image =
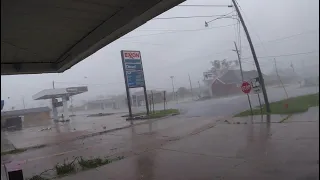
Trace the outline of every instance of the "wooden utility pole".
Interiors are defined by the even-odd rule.
[[[242,83],[244,80],[243,72],[242,68],[242,64],[240,58],[240,54],[237,47],[236,42],[234,42],[235,47],[235,51],[237,54],[238,59],[240,67],[241,77]],[[252,107],[249,95],[247,94],[246,93],[248,100],[251,112],[251,115],[253,115]]]
[[[193,101],[193,90],[190,76],[188,73],[189,79],[190,87],[192,98]]]
[[[288,99],[288,94],[284,85],[278,72],[276,60],[274,57],[275,69],[276,73],[279,80],[284,89],[287,99]]]
[[[241,22],[244,30],[246,34],[247,39],[249,43],[250,47],[253,57],[258,73],[261,83],[262,91],[263,92],[266,109],[266,112],[269,113],[271,112],[270,107],[266,90],[263,77],[261,71],[260,67],[255,51],[252,41],[247,28],[244,21],[239,9],[238,5],[237,5],[235,0],[232,0],[233,4]]]

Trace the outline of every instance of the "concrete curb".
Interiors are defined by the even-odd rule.
[[[282,123],[287,120],[293,115],[291,114],[290,114],[284,118],[283,119],[278,122],[281,123]]]

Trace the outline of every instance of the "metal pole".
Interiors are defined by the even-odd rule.
[[[173,80],[174,76],[170,76],[170,77],[172,81],[173,95],[173,100],[175,100],[175,95],[174,84]]]
[[[149,111],[148,100],[146,88],[146,86],[142,87],[144,88],[145,99],[146,105],[147,115],[149,115]]]
[[[244,80],[243,73],[241,60],[240,59],[240,55],[235,41],[234,43],[236,50],[235,50],[237,54],[240,67],[241,76],[242,80],[243,83]],[[248,94],[246,94],[248,99],[249,104],[251,113],[252,116],[253,114],[252,107],[250,98]]]
[[[127,97],[127,101],[129,113],[129,117],[131,120],[131,124],[133,124],[132,117],[131,101],[130,93],[129,91],[127,76],[125,68],[125,64],[123,54],[123,53],[121,50],[122,63],[124,76],[125,82],[126,93]]]
[[[199,96],[201,99],[201,89],[200,82],[198,80],[199,90]]]
[[[259,101],[260,108],[261,116],[262,114],[262,107],[259,93],[257,93]]]
[[[152,110],[154,114],[154,100],[153,91],[151,91],[151,95],[152,105]]]
[[[150,104],[149,110],[153,111],[152,110],[152,98],[150,94],[149,96],[149,106]]]
[[[193,90],[190,76],[188,73],[189,79],[190,87],[192,98],[193,101]]]
[[[22,98],[24,109],[26,108],[24,98],[23,96]]]
[[[54,90],[55,88],[55,84],[53,80],[52,85]]]
[[[236,3],[235,0],[232,0],[234,6],[236,10],[240,20],[242,24],[248,40],[253,57],[258,73],[261,83],[262,90],[264,97],[264,99],[266,107],[266,112],[269,113],[271,112],[266,90],[263,77],[261,71],[260,67],[255,51],[254,47],[252,43],[251,38],[242,16],[239,10],[239,8]]]
[[[166,105],[165,107],[166,103],[166,91],[164,91],[164,110],[166,110]]]

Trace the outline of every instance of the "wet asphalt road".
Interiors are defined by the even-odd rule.
[[[66,159],[71,161],[76,157],[82,156],[86,158],[112,156],[110,157],[125,156],[123,160],[92,170],[80,172],[61,179],[66,180],[85,180],[93,177],[97,180],[103,179],[118,180],[160,180],[164,179],[175,180],[187,180],[238,179],[274,179],[279,180],[288,179],[319,179],[318,163],[319,157],[319,108],[312,108],[308,113],[295,115],[285,123],[277,123],[281,120],[281,116],[271,116],[271,123],[267,124],[263,118],[255,117],[252,122],[249,118],[236,119],[240,124],[227,123],[222,119],[194,117],[173,117],[159,121],[155,121],[149,124],[140,125],[110,133],[53,146],[26,152],[5,158],[17,161],[21,161],[26,177],[30,177],[51,168],[58,163],[62,163]],[[49,177],[53,175],[52,171],[45,174]]]
[[[65,159],[71,159],[78,156],[90,157],[93,156],[112,156],[123,155],[134,161],[136,158],[143,163],[149,164],[143,160],[139,160],[140,154],[151,149],[157,149],[150,153],[160,157],[172,157],[175,162],[184,161],[183,155],[177,155],[188,151],[200,155],[214,153],[219,157],[230,157],[237,158],[235,154],[242,152],[243,144],[235,143],[236,139],[231,141],[227,139],[239,136],[243,136],[248,130],[231,125],[226,129],[216,128],[217,122],[222,116],[229,116],[243,110],[248,109],[247,100],[247,96],[238,96],[202,101],[181,103],[177,104],[173,103],[169,104],[169,108],[178,108],[184,111],[182,115],[155,122],[117,131],[115,132],[61,144],[25,152],[20,154],[6,156],[1,158],[2,162],[14,160],[23,162],[23,167],[28,177],[39,173],[46,169],[52,168],[57,163],[61,163]],[[309,139],[307,146],[314,148],[313,146],[318,144],[318,129],[313,129],[310,133],[307,129],[300,129],[297,124],[293,130],[287,130],[289,134],[303,139]],[[287,89],[289,97],[318,92],[318,87],[306,88],[301,88],[291,87]],[[186,147],[182,144],[185,140],[211,129],[219,129],[217,134],[212,137],[205,137],[188,142]],[[284,91],[280,88],[267,89],[270,101],[276,101],[284,98]],[[298,142],[293,142],[279,152],[292,150],[288,147],[305,147],[304,145],[294,144]],[[242,153],[250,153],[261,145],[252,142],[251,148]],[[209,146],[226,146],[225,148],[209,149],[205,150],[212,139],[215,143]],[[314,122],[318,123],[319,115],[316,111],[317,116],[314,114],[307,118],[301,117],[297,119],[310,119],[315,118]],[[299,152],[304,155],[314,154],[320,150],[316,148],[314,152],[307,151]],[[176,142],[179,144],[176,148],[166,148],[167,144],[171,144]],[[218,166],[217,162],[202,165],[201,161],[199,166]],[[124,178],[115,178],[118,177],[114,174],[112,179],[131,179],[124,176],[118,176]],[[148,170],[145,170],[147,164],[137,168],[142,168],[148,175]],[[258,105],[258,100],[252,99],[253,105]],[[126,167],[133,162],[128,162],[122,165]],[[184,157],[195,161],[194,157]],[[192,175],[188,175],[189,179],[194,179]],[[310,124],[305,127],[314,128]],[[280,125],[275,125],[271,128],[276,128]],[[205,172],[211,174],[204,167]],[[186,165],[185,169],[192,167]],[[221,139],[215,136],[225,137]],[[295,130],[297,134],[292,134]],[[198,169],[198,173],[203,171]],[[129,177],[136,176],[131,174]],[[226,124],[222,123],[224,128]],[[169,153],[176,151],[178,153]],[[144,180],[149,178],[140,178]],[[233,151],[227,150],[231,148]],[[315,156],[317,160],[319,156]],[[313,145],[308,144],[313,142]],[[282,128],[287,126],[281,126]],[[301,137],[298,137],[300,133]]]

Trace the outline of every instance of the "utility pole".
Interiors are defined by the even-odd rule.
[[[201,90],[200,81],[198,81],[199,89],[199,98],[201,98]]]
[[[174,83],[173,80],[174,76],[170,76],[170,77],[172,81],[173,95],[173,100],[175,100],[175,98],[176,100],[175,95]]]
[[[276,59],[274,57],[275,68],[277,76],[280,82],[284,89],[287,99],[288,99],[288,95],[286,90],[284,86],[282,81],[278,72]]]
[[[24,109],[26,108],[24,98],[23,96],[22,98]]]
[[[251,38],[249,34],[248,30],[244,22],[243,18],[241,14],[238,6],[237,5],[235,0],[232,0],[234,6],[236,10],[240,20],[242,24],[247,37],[253,57],[258,73],[262,89],[262,90],[264,97],[265,104],[266,108],[266,112],[269,113],[271,112],[266,90],[263,77],[261,71],[260,67],[255,51],[254,47],[252,43]]]
[[[291,61],[291,65],[290,65],[293,70],[294,74],[295,72],[294,67],[292,62]]]
[[[240,67],[241,77],[243,83],[244,80],[243,73],[241,60],[240,59],[240,54],[237,47],[236,42],[234,42],[235,48],[235,50],[234,50],[237,54],[238,59]],[[250,98],[248,94],[246,94],[248,99],[249,104],[251,112],[251,115],[253,115],[253,113],[251,103]]]
[[[193,90],[190,76],[188,73],[189,79],[190,87],[192,98],[193,100]]]

